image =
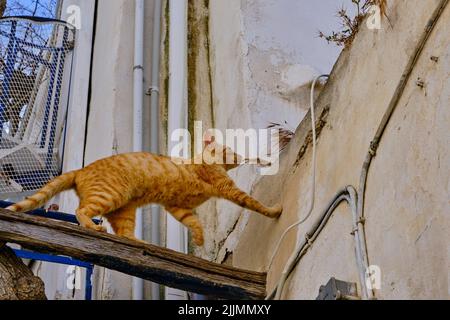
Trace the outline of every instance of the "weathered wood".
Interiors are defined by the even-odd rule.
[[[14,251],[4,244],[0,243],[0,300],[46,300],[44,285],[41,279],[33,275],[32,271],[22,262],[22,260],[15,256]]]
[[[0,208],[0,241],[12,242],[37,251],[69,256],[101,266],[165,285],[184,290],[223,298],[238,299],[260,299],[264,297],[265,293],[266,274],[257,272],[242,270],[206,261],[197,257],[184,254],[149,244],[140,243],[113,235],[94,231],[72,224],[8,211]]]

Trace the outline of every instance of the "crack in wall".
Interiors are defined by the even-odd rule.
[[[296,158],[296,160],[293,166],[294,171],[294,173],[297,168],[300,162],[304,156],[309,146],[312,145],[312,129],[311,129],[306,136],[303,145],[301,146]],[[329,114],[330,107],[328,104],[323,110],[319,118],[316,122],[316,135],[318,139],[320,135],[327,122],[326,120]]]

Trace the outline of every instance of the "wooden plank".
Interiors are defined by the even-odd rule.
[[[139,243],[113,235],[94,231],[72,224],[8,211],[0,208],[0,241],[17,243],[27,248],[38,251],[70,256],[91,263],[175,288],[227,299],[262,299],[265,295],[266,274],[257,272],[242,270],[210,262],[199,258],[149,244]]]

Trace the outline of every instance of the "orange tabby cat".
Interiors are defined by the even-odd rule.
[[[81,202],[75,214],[81,226],[100,231],[106,231],[104,227],[93,223],[92,218],[96,216],[105,216],[116,234],[127,238],[134,239],[135,219],[136,208],[151,203],[156,203],[161,205],[179,221],[191,230],[194,242],[198,245],[203,245],[203,230],[198,218],[193,212],[194,209],[212,197],[227,199],[243,207],[257,212],[271,218],[276,218],[282,213],[282,206],[266,207],[238,188],[228,175],[226,171],[239,166],[241,158],[230,149],[217,144],[212,140],[208,140],[201,164],[182,164],[183,160],[179,161],[172,161],[169,157],[142,152],[121,154],[99,160],[82,169],[66,173],[52,180],[35,194],[18,203],[6,208],[12,211],[21,212],[32,210],[41,206],[59,192],[74,188]],[[216,154],[223,159],[223,164],[218,163],[210,164],[212,158],[217,159]],[[232,163],[226,163],[225,159],[233,159]]]

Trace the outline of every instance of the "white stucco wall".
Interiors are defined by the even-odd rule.
[[[333,0],[322,1],[268,0],[237,0],[225,1],[215,0],[209,2],[209,33],[214,115],[215,127],[223,131],[227,129],[242,128],[264,129],[272,122],[279,123],[294,131],[306,113],[309,106],[309,83],[317,75],[330,72],[340,52],[341,48],[328,44],[318,37],[318,30],[329,32],[338,28],[339,22],[334,16],[340,4]],[[245,221],[249,218],[248,212],[224,200],[218,200],[216,204],[206,203],[198,212],[207,230],[208,235],[204,248],[195,248],[196,254],[221,262],[236,245],[236,238],[227,236],[235,227],[240,228],[245,222],[236,225],[239,217]],[[243,166],[230,173],[238,185],[245,191],[250,191],[259,177],[255,167]]]
[[[365,215],[369,262],[381,268],[381,289],[376,292],[379,299],[449,299],[449,230],[449,159],[448,139],[450,88],[449,76],[450,64],[450,45],[448,36],[450,12],[448,7],[429,41],[398,106],[388,126],[369,173],[366,195]],[[347,185],[358,186],[361,167],[370,142],[417,41],[438,1],[429,2],[417,1],[398,1],[390,3],[388,14],[394,29],[386,25],[379,31],[362,28],[350,50],[344,52],[335,66],[331,79],[319,98],[317,105],[318,110],[329,107],[330,111],[318,141],[316,204],[311,218],[286,238],[268,275],[268,290],[274,288],[286,261],[294,248],[296,240],[302,238],[328,202],[339,189]],[[296,136],[281,159],[280,171],[277,176],[261,178],[251,189],[255,197],[268,203],[281,202],[285,209],[280,219],[273,221],[252,213],[242,214],[235,228],[224,243],[232,254],[232,264],[237,267],[265,271],[277,241],[287,226],[305,216],[310,199],[311,147],[296,166],[297,155],[310,129],[309,119],[305,119],[296,131]],[[318,294],[319,287],[332,277],[358,283],[353,240],[351,236],[351,217],[347,205],[343,204],[337,209],[319,237],[301,260],[287,283],[283,299],[314,299]],[[414,83],[419,77],[426,83],[422,89]],[[431,61],[430,56],[440,57],[438,63]]]
[[[280,5],[275,1],[217,1],[210,1],[210,35],[213,91],[216,127],[220,129],[233,128],[264,128],[270,121],[283,123],[286,119],[293,130],[305,113],[305,99],[293,94],[297,87],[311,79],[313,74],[330,70],[339,52],[338,48],[328,47],[319,56],[313,52],[327,46],[315,36],[318,29],[327,30],[330,23],[324,23],[308,18],[313,10],[326,17],[335,10],[323,5],[301,8],[296,1],[286,0]],[[134,1],[116,0],[99,0],[98,5],[93,52],[90,102],[80,107],[84,111],[69,119],[70,139],[68,150],[77,154],[66,159],[65,170],[75,169],[112,154],[131,151],[132,145],[132,83],[134,24]],[[224,201],[206,203],[207,211],[217,209],[218,215],[203,217],[207,230],[214,230],[215,236],[207,242],[202,250],[205,257],[220,260],[224,258],[229,246],[233,248],[235,243],[223,245],[242,213],[241,209]],[[95,290],[94,299],[131,299],[131,277],[97,267],[94,279]],[[146,86],[149,86],[151,41],[152,5],[146,7]],[[255,168],[248,167],[237,170],[234,176],[242,188],[249,191],[257,177]],[[61,199],[62,211],[73,212],[78,204],[74,193],[68,193]],[[67,274],[57,272],[59,278],[45,277],[62,287]],[[292,30],[300,30],[298,42],[289,40]],[[149,123],[148,105],[150,99],[145,99],[145,122]],[[145,126],[144,140],[146,147],[149,142],[149,126]],[[71,298],[73,294],[69,291],[67,295],[58,293],[57,298]],[[83,78],[85,87],[79,91],[87,95],[87,79]],[[308,70],[307,75],[298,76],[296,71]],[[82,298],[82,292],[77,290],[75,298]],[[268,107],[277,104],[277,109]],[[229,32],[223,32],[224,25]],[[150,218],[147,211],[146,222]],[[85,29],[91,25],[84,24]]]
[[[267,0],[239,1],[243,24],[242,35],[246,50],[245,55],[247,71],[247,88],[253,126],[265,128],[269,122],[286,123],[293,131],[303,117],[308,106],[308,100],[304,98],[305,94],[298,89],[310,81],[316,76],[323,73],[329,73],[341,49],[336,46],[329,45],[317,35],[319,30],[326,32],[337,27],[337,20],[333,19],[339,2],[332,0],[321,1]]]
[[[334,12],[341,6],[337,1],[257,0],[210,0],[209,5],[209,35],[215,128],[264,128],[271,122],[287,123],[297,134],[289,148],[282,156],[279,175],[260,178],[253,166],[242,167],[230,173],[238,185],[268,205],[281,201],[286,209],[279,220],[272,221],[222,200],[208,202],[199,211],[206,233],[205,247],[194,249],[194,253],[208,259],[254,270],[265,270],[277,240],[286,227],[303,215],[308,205],[310,188],[311,154],[309,148],[296,169],[292,168],[309,127],[307,120],[298,127],[308,109],[309,89],[302,86],[316,74],[330,72],[340,50],[316,37],[318,29],[327,32],[339,28]],[[448,197],[450,193],[448,140],[450,47],[448,33],[450,14],[447,9],[411,79],[425,79],[425,90],[410,83],[392,119],[369,174],[366,204],[367,240],[370,262],[380,266],[382,271],[382,287],[379,298],[449,298],[449,208]],[[318,175],[316,207],[310,220],[287,238],[268,277],[269,290],[275,285],[284,264],[295,244],[337,189],[349,184],[357,185],[361,164],[373,133],[387,105],[408,57],[434,6],[419,0],[407,0],[391,5],[389,15],[394,27],[376,31],[361,30],[351,50],[343,53],[336,66],[331,80],[318,101],[318,108],[330,105],[327,123],[320,136],[318,150]],[[88,115],[76,114],[69,124],[74,155],[65,165],[65,169],[73,169],[114,153],[130,151],[132,146],[132,75],[134,4],[128,0],[99,0],[93,63],[92,91]],[[316,298],[319,286],[333,276],[343,280],[358,282],[355,264],[350,215],[346,205],[340,205],[321,235],[298,265],[286,287],[284,298]],[[95,280],[97,299],[131,299],[131,277],[97,268]],[[73,298],[65,287],[65,266],[55,270],[45,266],[39,272],[47,284],[49,298]],[[151,53],[151,7],[147,10],[146,52]],[[74,211],[76,204],[75,195],[69,195],[61,201],[63,211]],[[431,55],[440,57],[438,64],[429,61]],[[85,155],[79,147],[86,137]],[[146,74],[151,74],[147,55]],[[82,299],[82,292],[77,290],[75,298]],[[87,117],[87,137],[83,135]]]

